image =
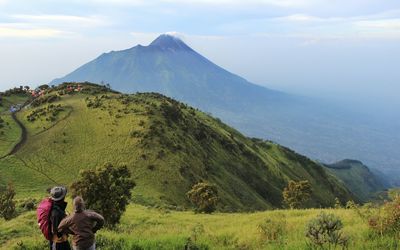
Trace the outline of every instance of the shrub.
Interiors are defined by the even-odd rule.
[[[376,233],[382,236],[385,235],[396,236],[394,237],[400,238],[400,198],[398,195],[394,200],[390,202],[386,202],[380,209],[376,210],[375,214],[373,214],[369,217],[368,222],[369,227]]]
[[[341,220],[333,214],[327,214],[322,212],[315,218],[309,221],[306,228],[306,236],[309,240],[309,244],[311,248],[315,248],[330,249],[340,246],[343,248],[347,248],[349,239],[344,235],[341,230],[343,227]]]
[[[187,239],[184,246],[183,247],[184,250],[194,250],[209,249],[209,247],[200,243],[199,242],[200,237],[205,234],[205,230],[203,225],[199,223],[196,223],[191,230],[191,235]]]
[[[400,188],[391,188],[393,189],[389,189],[388,194],[388,198],[392,201],[399,197],[400,195]]]
[[[32,198],[28,198],[26,199],[21,200],[18,202],[18,206],[22,209],[26,211],[31,211],[36,209],[38,202],[36,199]]]
[[[348,202],[347,200],[346,207],[345,205],[346,209],[357,209],[358,207],[358,206],[354,201],[350,200]]]
[[[335,197],[335,202],[334,207],[335,209],[339,209],[342,208],[342,205],[338,197]]]
[[[16,210],[15,201],[14,202],[15,191],[12,185],[10,184],[5,188],[0,187],[0,217],[2,217],[6,220],[9,220],[13,218],[15,214]]]
[[[43,104],[48,103],[52,103],[57,101],[61,98],[59,96],[55,95],[46,95],[35,99],[31,102],[31,106],[33,107],[37,107]]]
[[[164,102],[160,106],[161,111],[165,118],[169,121],[178,122],[182,117],[182,113],[178,105],[174,103],[173,104],[169,104]]]
[[[284,236],[286,232],[286,220],[285,216],[280,218],[273,218],[275,219],[269,218],[265,219],[262,223],[258,225],[258,230],[260,233],[263,240],[269,242],[278,242],[282,243]]]
[[[195,211],[198,212],[210,213],[214,212],[219,199],[218,196],[218,191],[215,185],[212,185],[208,183],[202,182],[195,184],[189,192],[187,192],[187,196],[188,198],[195,207]]]
[[[310,199],[312,191],[311,186],[308,180],[304,180],[306,181],[289,181],[288,185],[284,190],[282,194],[283,194],[283,200],[286,205],[292,209],[302,207],[304,203],[305,202]]]
[[[131,189],[134,188],[135,184],[131,179],[131,174],[126,166],[114,167],[110,164],[106,164],[104,167],[93,170],[89,170],[81,171],[80,175],[81,175],[80,179],[72,184],[71,188],[73,197],[74,196],[80,195],[85,201],[88,208],[98,211],[104,216],[107,227],[112,227],[119,223],[122,214],[125,210],[131,196]]]

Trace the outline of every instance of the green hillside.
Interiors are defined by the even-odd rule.
[[[157,205],[161,204],[186,208],[190,205],[184,196],[192,185],[200,181],[207,181],[218,186],[220,197],[219,210],[224,211],[249,210],[260,210],[282,206],[282,191],[289,180],[309,180],[312,185],[313,194],[308,206],[333,206],[335,196],[344,202],[354,198],[344,186],[320,165],[288,149],[271,142],[248,138],[216,119],[200,111],[162,95],[153,93],[140,93],[129,95],[113,92],[102,86],[91,84],[83,84],[83,90],[79,92],[67,92],[67,83],[46,91],[45,95],[36,99],[30,104],[17,113],[17,119],[21,121],[27,132],[27,140],[15,153],[0,160],[0,183],[12,182],[16,188],[18,196],[42,196],[46,188],[57,183],[68,185],[76,179],[81,169],[95,168],[108,162],[117,165],[124,164],[128,166],[137,185],[134,190],[134,202],[146,205]],[[9,120],[10,128],[0,146],[3,155],[7,154],[15,144],[6,142],[21,136],[21,130],[16,123]],[[2,103],[16,101],[15,96],[3,96]],[[4,117],[10,117],[5,110]],[[20,131],[17,137],[14,131]]]
[[[8,154],[16,144],[20,140],[21,132],[19,127],[12,117],[11,113],[9,111],[10,107],[16,104],[21,103],[21,104],[28,100],[28,96],[25,94],[18,93],[14,93],[8,96],[0,97],[0,154],[0,158],[1,158]]]
[[[363,201],[367,201],[373,198],[374,193],[385,190],[388,186],[366,166],[362,162],[355,160],[346,159],[332,164],[326,164],[327,169],[332,173],[339,179],[343,181],[346,186],[349,190]]]

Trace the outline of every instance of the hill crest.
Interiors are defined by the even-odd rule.
[[[79,83],[66,83],[49,90],[40,98],[17,114],[18,119],[26,126],[28,138],[26,143],[16,154],[0,160],[1,181],[10,180],[16,183],[18,193],[26,190],[38,192],[55,183],[68,185],[76,178],[81,169],[95,168],[108,162],[117,165],[123,164],[128,166],[137,185],[134,191],[134,201],[145,205],[165,204],[182,207],[189,207],[185,194],[192,185],[200,181],[207,181],[217,185],[221,197],[220,210],[226,211],[261,210],[282,206],[282,191],[289,180],[309,180],[313,188],[314,192],[308,206],[331,206],[337,196],[343,203],[354,198],[344,186],[318,164],[305,157],[272,142],[248,138],[215,118],[187,105],[157,93],[140,93],[129,95],[113,92],[102,86],[81,83],[82,91],[73,91]],[[20,181],[25,176],[30,176],[29,181]]]

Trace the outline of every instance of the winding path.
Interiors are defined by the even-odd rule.
[[[19,151],[22,146],[26,143],[27,137],[27,132],[26,128],[23,124],[16,116],[16,113],[18,112],[15,112],[11,114],[11,116],[16,123],[17,123],[21,130],[21,136],[19,141],[14,146],[10,152],[0,158],[1,159],[2,159],[14,154]]]

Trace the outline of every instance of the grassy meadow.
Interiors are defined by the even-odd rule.
[[[356,211],[349,209],[317,209],[295,210],[277,210],[249,213],[217,213],[209,215],[203,214],[198,214],[188,211],[175,211],[145,207],[140,205],[130,205],[122,218],[121,224],[112,230],[103,229],[98,232],[97,237],[98,249],[216,249],[312,249],[308,246],[305,234],[306,223],[323,211],[327,213],[333,213],[342,219],[343,225],[343,233],[349,237],[349,249],[398,249],[399,245],[398,241],[384,236],[376,236],[369,231],[367,223],[359,217]],[[0,249],[45,249],[46,243],[37,226],[35,212],[27,212],[10,221],[0,220]],[[285,228],[281,238],[268,241],[258,227],[267,219],[285,221]],[[71,211],[70,206],[67,210]]]

